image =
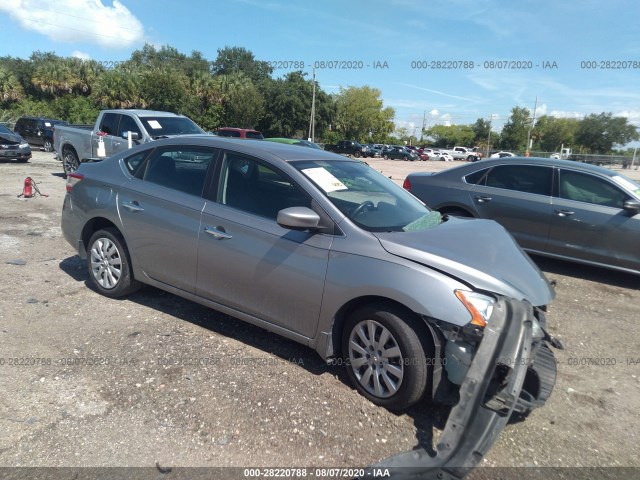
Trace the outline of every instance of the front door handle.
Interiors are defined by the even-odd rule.
[[[556,209],[555,211],[559,217],[567,217],[572,215],[576,212],[572,211],[559,209]]]
[[[233,235],[227,234],[223,226],[212,227],[208,227],[208,226],[204,228],[205,233],[206,233],[213,236],[217,239],[220,240],[227,239],[231,239]]]
[[[121,204],[122,206],[132,212],[140,212],[145,210],[141,207],[140,207],[137,201],[133,201],[129,202],[125,201],[122,201]]]
[[[480,203],[483,203],[488,202],[492,200],[492,197],[482,196],[475,196],[476,200]]]

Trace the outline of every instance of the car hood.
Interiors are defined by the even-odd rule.
[[[24,142],[24,141],[21,136],[17,134],[5,133],[0,133],[0,142],[16,143],[18,144]]]
[[[504,228],[492,220],[450,218],[432,229],[415,232],[374,232],[386,252],[408,259],[453,276],[477,289],[488,291],[514,298],[526,300],[536,307],[548,304],[555,296],[553,289],[544,275]]]

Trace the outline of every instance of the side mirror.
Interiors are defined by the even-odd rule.
[[[289,207],[291,208],[286,208],[279,211],[277,217],[277,222],[281,227],[293,230],[305,230],[314,229],[318,227],[320,220],[319,215],[312,210],[306,207]]]
[[[640,201],[634,200],[627,200],[626,202],[625,200],[623,207],[626,211],[634,213],[634,214],[640,212]]]
[[[139,139],[140,136],[138,132],[132,132],[124,131],[123,133],[122,131],[121,137],[124,139],[128,139],[130,133],[132,141],[133,140],[135,140]]]

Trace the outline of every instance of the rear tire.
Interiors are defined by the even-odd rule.
[[[79,167],[80,163],[76,154],[72,149],[66,149],[63,154],[63,167],[65,174],[69,174],[75,171]]]
[[[450,208],[445,208],[441,210],[439,210],[442,215],[448,215],[466,218],[472,218],[473,216],[467,211],[461,208],[457,208],[454,207]]]
[[[365,306],[355,311],[346,322],[342,336],[342,351],[347,376],[358,392],[374,403],[392,410],[400,410],[405,409],[419,401],[425,393],[428,384],[427,353],[424,339],[418,335],[421,330],[418,323],[409,312],[395,306],[382,304]]]
[[[129,253],[123,238],[117,230],[110,228],[96,231],[89,241],[87,251],[87,265],[90,284],[100,293],[108,297],[115,298],[128,295],[139,289],[140,283],[133,278]]]
[[[53,150],[53,145],[51,141],[47,139],[47,140],[44,141],[43,147],[45,152],[52,152]]]

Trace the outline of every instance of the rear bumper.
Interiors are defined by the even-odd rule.
[[[376,468],[388,468],[393,478],[404,479],[462,479],[481,461],[507,423],[512,413],[542,405],[554,386],[547,383],[550,378],[555,384],[555,361],[551,352],[544,344],[535,351],[532,342],[532,329],[533,311],[530,304],[503,298],[498,302],[464,381],[460,387],[460,399],[457,405],[452,409],[438,443],[435,448],[437,454],[433,456],[423,449],[406,452],[389,458],[369,468],[366,478],[370,478]],[[541,386],[536,399],[527,394],[521,399],[525,379],[534,367],[538,369]],[[545,360],[537,361],[542,354]],[[550,360],[553,366],[549,367]]]

